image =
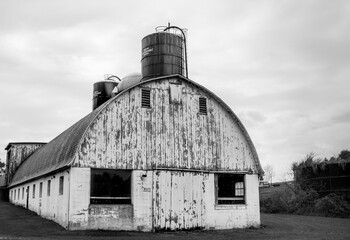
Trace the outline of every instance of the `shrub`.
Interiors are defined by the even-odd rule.
[[[290,213],[294,211],[294,206],[292,202],[291,201],[294,197],[294,193],[288,189],[287,190],[275,192],[269,197],[265,199],[260,201],[261,210],[262,212],[271,213]]]
[[[350,215],[350,204],[346,201],[340,196],[334,193],[330,194],[317,200],[315,206],[316,211],[323,216],[330,217],[349,217]]]

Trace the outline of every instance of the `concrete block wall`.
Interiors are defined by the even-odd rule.
[[[215,174],[210,174],[206,184],[206,229],[226,229],[239,228],[256,227],[260,226],[260,213],[259,202],[258,175],[254,174],[253,175],[245,174],[245,204],[229,205],[217,205],[215,202],[215,184],[214,180]]]
[[[155,213],[161,210],[154,200],[155,187],[165,184],[156,180],[156,171],[133,170],[131,180],[131,204],[90,204],[91,168],[77,168],[75,167],[63,172],[27,183],[10,189],[10,202],[14,204],[26,207],[27,195],[26,189],[29,185],[29,194],[28,209],[33,211],[45,218],[50,219],[71,230],[97,229],[143,231],[152,231],[155,226]],[[187,184],[181,185],[185,192],[190,192],[195,188],[204,188],[201,203],[202,209],[197,217],[202,218],[197,221],[205,229],[220,229],[243,228],[260,225],[259,199],[258,186],[258,176],[255,174],[245,174],[245,195],[246,203],[241,205],[217,205],[215,197],[215,173],[206,173],[201,177],[195,172],[186,172],[185,176],[189,177],[193,175],[192,184]],[[62,195],[59,195],[59,177],[64,176],[64,191]],[[181,208],[175,208],[171,211],[178,216],[183,215]],[[51,180],[51,187],[50,196],[47,195],[47,188],[48,180]],[[160,171],[167,175],[175,175],[170,171]],[[39,198],[40,184],[42,182],[42,196]],[[35,184],[35,195],[33,199],[33,186]],[[189,201],[184,196],[184,200]]]
[[[68,227],[68,210],[69,188],[70,179],[69,170],[67,170],[62,172],[20,185],[10,188],[10,196],[9,201],[13,204],[21,206],[35,212],[43,217],[54,221],[66,228]],[[59,180],[62,175],[64,180],[63,185],[63,193],[61,196],[59,193]],[[50,196],[48,196],[48,183],[49,179],[51,181],[50,188]],[[42,184],[42,192],[40,198],[40,184]],[[35,184],[35,191],[33,195],[33,187]],[[27,202],[27,197],[28,199],[28,205]],[[20,193],[18,197],[18,192]],[[26,190],[29,189],[29,192]]]
[[[140,231],[152,231],[152,171],[145,171],[133,170],[131,180],[131,198],[132,204],[90,204],[90,179],[91,172],[90,168],[72,168],[71,172],[72,174],[70,202],[69,230],[88,229],[129,230]]]

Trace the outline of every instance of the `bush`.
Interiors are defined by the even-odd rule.
[[[294,207],[290,200],[294,198],[294,196],[293,192],[288,189],[283,191],[275,192],[269,197],[263,200],[260,201],[261,211],[267,213],[290,213],[294,211]]]
[[[330,194],[317,200],[315,206],[316,211],[323,216],[330,217],[349,217],[350,215],[350,204],[346,201],[340,196],[334,193]]]
[[[316,191],[311,189],[307,191],[302,190],[300,187],[294,187],[294,188],[281,191],[275,192],[269,197],[265,199],[260,201],[261,212],[268,213],[284,213],[306,215],[312,215],[328,217],[350,217],[350,203],[343,199],[343,197],[333,193],[321,198]]]
[[[299,188],[295,191],[295,197],[292,202],[291,204],[295,205],[294,213],[299,214],[314,214],[315,212],[315,203],[316,201],[319,197],[318,193],[314,190],[311,189],[307,191],[306,191]]]

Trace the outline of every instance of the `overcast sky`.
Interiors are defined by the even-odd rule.
[[[188,29],[188,56],[189,78],[208,88],[225,101],[239,117],[247,129],[254,143],[263,166],[268,164],[273,165],[276,172],[275,180],[284,180],[292,162],[299,161],[312,151],[320,157],[330,157],[338,154],[340,150],[350,148],[350,1],[324,0],[304,1],[262,1],[233,0],[193,1],[186,0],[166,1],[69,0],[65,1],[30,0],[0,0],[0,9],[0,157],[3,162],[7,159],[5,149],[8,142],[48,142],[91,111],[92,103],[92,84],[103,79],[105,74],[110,73],[122,77],[133,72],[140,72],[141,39],[154,31],[157,26],[170,24]]]

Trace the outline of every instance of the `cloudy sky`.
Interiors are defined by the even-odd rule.
[[[330,157],[338,154],[340,150],[350,148],[350,1],[294,0],[256,1],[238,0],[190,1],[186,0],[166,1],[71,0],[67,1],[28,0],[0,0],[0,148],[0,159],[5,162],[6,156],[5,148],[8,142],[25,142],[29,141],[48,142],[91,111],[93,83],[103,79],[104,74],[110,73],[122,77],[133,72],[140,72],[141,39],[154,31],[156,26],[171,24],[188,29],[188,56],[189,78],[210,89],[227,103],[243,122],[256,146],[262,165],[272,164],[276,172],[275,180],[284,180],[292,162],[299,161],[312,151],[320,157]]]

